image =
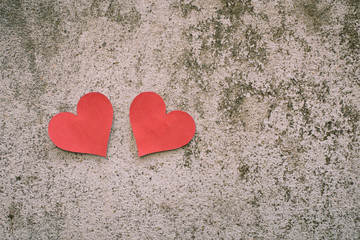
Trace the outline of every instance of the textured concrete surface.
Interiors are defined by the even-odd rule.
[[[32,1],[0,0],[1,82],[0,239],[360,239],[360,141],[359,137],[360,97],[360,21],[360,5],[358,0],[328,1],[251,1],[217,0],[181,1],[94,0]],[[197,123],[197,132],[191,143],[180,149],[139,158],[128,117],[129,106],[133,98],[143,91],[155,91],[163,97],[169,111],[178,109],[189,112]],[[63,151],[54,146],[47,135],[47,125],[52,116],[63,111],[75,112],[77,102],[83,95],[93,91],[101,92],[109,98],[114,108],[114,118],[107,158]]]

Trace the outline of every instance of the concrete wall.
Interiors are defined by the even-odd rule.
[[[360,110],[359,58],[360,54],[360,5],[357,0],[329,1],[267,1],[201,0],[195,1],[95,0],[31,1],[1,0],[0,5],[1,132],[0,189],[0,239],[335,239],[360,239],[360,156],[359,122]],[[80,96],[93,91],[101,92],[109,98],[115,108],[107,158],[63,151],[50,142],[47,132],[48,121],[56,114],[64,111],[75,112]],[[130,103],[142,91],[155,91],[165,99],[168,111],[179,109],[190,113],[196,121],[197,131],[192,141],[183,148],[139,158],[128,115]]]

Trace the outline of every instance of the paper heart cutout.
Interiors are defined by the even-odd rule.
[[[190,142],[194,135],[196,128],[194,120],[188,113],[181,111],[173,111],[167,114],[166,113],[166,106],[161,96],[153,92],[144,92],[135,97],[130,107],[130,120],[138,149],[138,153],[139,157],[152,153],[180,148]]]
[[[49,137],[56,146],[67,151],[92,154],[106,157],[107,153],[107,147],[113,119],[113,110],[112,105],[108,98],[101,93],[93,92],[85,95],[80,99],[77,105],[77,115],[67,112],[60,113],[56,115],[50,120],[48,128]]]

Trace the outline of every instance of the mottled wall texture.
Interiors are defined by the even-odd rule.
[[[0,174],[0,239],[360,239],[360,225],[360,5],[358,0],[317,1],[313,0],[278,1],[260,0],[81,0],[0,0],[1,147]],[[59,112],[76,112],[76,105],[81,96],[92,91],[104,93],[114,105],[114,116],[107,157],[67,152],[56,147],[48,137],[47,128],[50,119]],[[197,125],[196,134],[189,144],[177,150],[152,154],[139,158],[129,119],[129,108],[133,98],[143,91],[153,91],[161,95],[166,102],[168,111],[183,110],[192,115]]]

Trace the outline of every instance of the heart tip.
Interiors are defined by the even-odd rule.
[[[141,157],[147,155],[147,153],[139,152],[138,153],[138,157]]]
[[[101,153],[96,155],[106,158],[107,157],[107,153]]]
[[[105,150],[105,148],[100,152],[99,156],[101,156],[105,158],[107,157],[107,151],[108,153],[107,148]]]

